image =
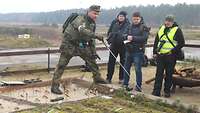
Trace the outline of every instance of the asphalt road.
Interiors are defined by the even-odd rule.
[[[47,54],[40,54],[36,55],[26,55],[16,56],[12,56],[0,57],[0,67],[9,67],[13,65],[20,64],[40,64],[46,66],[47,66],[48,59]],[[99,51],[97,52],[101,58],[101,60],[97,60],[98,63],[106,63],[108,60],[108,51]],[[68,65],[69,66],[83,65],[84,63],[84,61],[79,57],[73,57],[70,61]],[[51,54],[50,57],[50,61],[51,67],[53,67],[57,64],[60,54],[58,53],[54,54]]]
[[[8,67],[13,65],[14,64],[40,64],[46,66],[47,66],[47,54],[39,54],[37,55],[30,55],[16,56],[12,56],[0,57],[0,67]],[[200,48],[184,48],[186,58],[197,59],[199,59],[200,57]],[[101,60],[97,60],[98,63],[106,63],[108,62],[108,58],[109,54],[108,50],[101,50],[97,51],[98,54],[101,58]],[[84,62],[81,58],[77,57],[73,57],[68,65],[68,66],[83,65],[84,63]],[[51,67],[55,67],[58,61],[59,57],[60,54],[58,53],[56,54],[51,54],[50,57],[50,61]],[[150,58],[152,57],[152,48],[148,48],[146,49],[146,53],[149,59]],[[15,49],[15,51],[19,51],[22,49]],[[195,41],[196,43],[200,42],[200,41]],[[193,41],[192,41],[193,43],[195,42]],[[3,50],[6,51],[8,50]]]

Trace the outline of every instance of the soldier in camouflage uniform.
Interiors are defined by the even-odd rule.
[[[100,73],[98,67],[96,63],[96,55],[97,57],[95,46],[95,39],[97,39],[101,41],[103,41],[103,36],[98,36],[100,35],[95,34],[95,30],[96,26],[95,22],[97,17],[98,17],[100,10],[100,6],[94,5],[93,5],[88,9],[87,14],[78,15],[66,28],[64,32],[64,37],[62,41],[62,43],[60,47],[61,53],[60,58],[55,71],[52,82],[51,91],[51,92],[56,94],[60,94],[64,93],[59,89],[60,84],[60,80],[63,73],[66,65],[68,64],[70,59],[74,56],[79,56],[84,60],[87,62],[90,67],[90,69],[93,74],[93,82],[96,83],[100,83],[105,84],[107,83],[104,79],[100,77]]]

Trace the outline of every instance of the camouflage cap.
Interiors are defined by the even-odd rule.
[[[93,11],[100,12],[100,6],[98,5],[92,5],[89,7],[89,11]]]
[[[175,16],[171,14],[167,15],[165,18],[165,20],[168,21],[174,22],[175,18]]]

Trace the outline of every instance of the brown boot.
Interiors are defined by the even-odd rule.
[[[59,88],[59,83],[52,83],[51,90],[52,93],[59,95],[63,94],[63,93]]]
[[[108,82],[101,77],[99,76],[94,76],[93,78],[93,82],[97,84],[108,84]]]

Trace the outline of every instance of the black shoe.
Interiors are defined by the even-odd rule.
[[[152,95],[160,97],[160,94],[153,92],[152,91]]]
[[[112,84],[112,81],[108,79],[106,79],[106,80],[108,84]]]
[[[91,72],[91,70],[87,68],[85,68],[80,71],[84,72]]]
[[[164,97],[168,98],[171,97],[170,93],[164,93]]]
[[[81,69],[82,67],[82,70],[80,71],[85,72],[91,72],[90,68],[86,65],[82,65]]]
[[[62,95],[63,93],[59,88],[59,84],[52,84],[51,91],[53,93],[58,95]]]
[[[64,93],[58,88],[59,89],[52,88],[51,87],[51,92],[58,95],[62,95]]]
[[[122,87],[127,91],[132,91],[134,89],[132,88],[127,85],[123,85]]]
[[[112,81],[107,81],[108,84],[112,84]]]
[[[141,87],[137,87],[136,85],[135,90],[135,91],[140,92],[142,92],[142,88]]]
[[[123,80],[119,80],[118,84],[122,84],[123,82]]]
[[[99,76],[95,76],[97,77],[93,77],[93,82],[97,84],[108,84],[108,82]]]

